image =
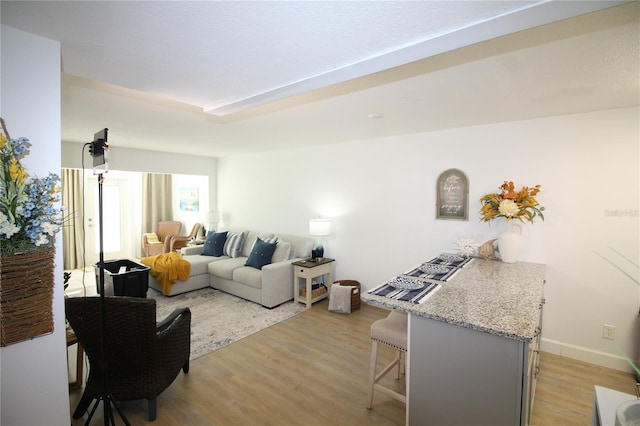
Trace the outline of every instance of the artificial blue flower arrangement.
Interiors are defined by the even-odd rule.
[[[34,251],[54,246],[54,235],[59,231],[63,221],[62,208],[55,206],[60,200],[60,176],[50,173],[46,178],[38,178],[30,175],[20,162],[25,157],[30,153],[29,149],[31,145],[28,138],[22,137],[11,140],[4,122],[0,117],[2,128],[0,135],[0,256]]]

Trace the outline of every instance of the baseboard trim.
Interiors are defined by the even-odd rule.
[[[593,350],[548,339],[541,338],[541,351],[550,353],[566,357],[625,372],[632,373],[633,369],[623,357],[613,354]]]

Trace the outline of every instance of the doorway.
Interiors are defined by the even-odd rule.
[[[130,236],[131,210],[129,200],[131,199],[130,180],[124,176],[110,175],[104,177],[102,186],[103,200],[103,248],[105,260],[124,259],[131,257],[132,242]],[[86,185],[86,209],[85,234],[87,239],[86,246],[86,264],[93,265],[99,261],[100,246],[99,229],[99,189],[98,176],[92,175],[87,178]]]

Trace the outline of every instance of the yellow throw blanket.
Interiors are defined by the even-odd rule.
[[[186,281],[190,275],[190,265],[188,261],[182,259],[182,253],[170,252],[147,257],[141,259],[141,263],[150,267],[150,274],[156,281],[162,285],[163,292],[164,296],[169,294],[172,286],[177,280]]]

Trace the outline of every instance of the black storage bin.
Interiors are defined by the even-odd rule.
[[[125,296],[146,298],[148,287],[148,273],[151,267],[129,260],[121,259],[119,260],[112,260],[104,261],[104,284],[106,296]],[[95,270],[98,293],[100,292],[100,270],[99,263],[94,264]]]

